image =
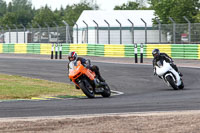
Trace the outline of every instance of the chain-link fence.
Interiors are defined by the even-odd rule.
[[[171,24],[155,24],[151,27],[100,27],[96,27],[92,30],[91,28],[81,30],[75,34],[74,32],[74,37],[76,37],[78,33],[80,38],[82,37],[81,42],[80,39],[75,39],[74,38],[75,42],[82,43],[93,43],[114,44],[131,44],[135,43],[156,44],[195,44],[200,43],[200,23],[194,23],[178,24],[175,23]]]
[[[124,44],[143,43],[154,44],[152,43],[159,44],[184,44],[182,43],[191,44],[196,44],[200,43],[200,23],[192,23],[178,24],[174,23],[172,24],[163,24],[153,25],[153,27],[95,27],[79,28],[67,26],[59,27],[34,28],[22,28],[10,29],[9,27],[5,29],[3,28],[0,29],[0,43],[81,43],[104,44]]]
[[[155,42],[152,43],[158,43],[163,44],[161,43],[172,44],[196,44],[200,43],[200,23],[193,23],[191,24],[167,24],[155,25],[154,26],[153,30],[157,30],[159,31],[157,35],[153,34],[149,34],[149,35],[144,37],[149,38],[157,38],[159,39],[153,39],[159,41]],[[147,43],[151,43],[153,42],[148,42],[147,40]],[[149,32],[151,33],[150,30]]]
[[[11,29],[9,28],[5,30],[3,29],[1,29],[0,34],[0,43],[71,43],[73,42],[72,37],[72,28],[68,26],[64,26],[62,27],[55,27],[37,28],[31,28],[15,29]]]

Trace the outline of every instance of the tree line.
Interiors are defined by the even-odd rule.
[[[33,27],[38,27],[38,25],[42,27],[46,27],[47,25],[51,27],[55,27],[55,23],[60,26],[64,25],[61,20],[65,20],[70,26],[73,26],[84,9],[85,10],[93,10],[94,6],[89,3],[90,2],[84,1],[79,2],[81,3],[71,5],[67,5],[65,8],[61,6],[60,9],[57,9],[53,11],[51,9],[48,5],[44,6],[39,9],[35,9],[30,0],[13,0],[7,4],[4,0],[0,0],[0,26],[5,27],[15,28],[16,27],[12,24],[16,24],[18,28],[19,27],[24,27],[22,26],[28,27],[32,26]]]
[[[53,10],[47,5],[39,9],[35,9],[30,0],[13,0],[7,4],[4,0],[0,0],[0,27],[6,27],[15,28],[14,23],[19,27],[31,27],[29,26],[38,27],[39,24],[41,27],[45,27],[48,25],[51,27],[55,27],[55,23],[60,26],[64,25],[62,21],[63,19],[72,27],[81,14],[83,10],[98,10],[99,6],[86,0],[81,0],[78,4],[68,5],[65,7],[60,6],[60,9]],[[144,3],[144,0],[137,0],[137,2],[128,1],[128,2],[121,5],[116,5],[113,10],[155,10],[155,16],[160,19],[161,23],[167,24],[170,23],[169,17],[172,17],[176,23],[187,23],[183,17],[184,15],[188,18],[191,23],[196,23],[200,22],[200,10],[199,12],[200,5],[199,0],[146,0]],[[148,3],[148,8],[145,3]]]

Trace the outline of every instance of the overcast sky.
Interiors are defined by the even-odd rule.
[[[34,7],[37,9],[41,7],[46,5],[46,4],[51,7],[52,10],[59,9],[60,9],[61,5],[62,5],[65,9],[66,5],[71,5],[75,3],[79,3],[81,1],[79,0],[31,0]],[[99,5],[101,11],[102,10],[113,10],[113,8],[117,5],[122,5],[123,3],[127,3],[129,1],[134,1],[134,2],[137,0],[96,0],[97,5]],[[7,3],[13,0],[5,0]],[[88,2],[93,0],[87,0]]]

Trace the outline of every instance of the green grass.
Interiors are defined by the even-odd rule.
[[[0,74],[0,99],[4,100],[5,99],[30,99],[33,97],[55,96],[75,97],[79,97],[83,95],[83,94],[80,90],[76,90],[74,86],[75,85],[72,85],[64,83],[53,82],[45,80],[37,79],[13,75]]]

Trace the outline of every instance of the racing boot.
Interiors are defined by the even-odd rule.
[[[105,81],[100,74],[99,77],[98,77],[101,82],[105,82]]]
[[[101,75],[99,75],[98,78],[100,81],[100,85],[105,85],[103,86],[107,85],[105,81]]]

